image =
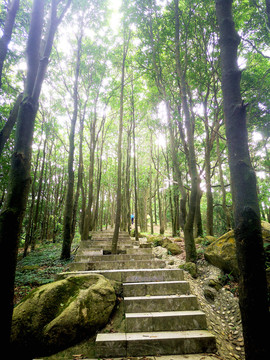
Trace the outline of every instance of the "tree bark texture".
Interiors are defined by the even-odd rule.
[[[123,115],[124,91],[125,69],[125,63],[128,50],[129,40],[130,39],[126,39],[124,34],[123,55],[122,61],[121,82],[120,105],[119,125],[118,142],[118,151],[117,155],[118,161],[118,172],[117,195],[116,211],[115,220],[115,224],[113,237],[112,242],[112,253],[115,254],[117,253],[117,246],[119,234],[120,225],[121,217],[121,189],[122,183],[121,179],[122,159],[122,144],[123,122]]]
[[[260,359],[265,360],[269,357],[269,339],[265,330],[269,325],[269,316],[267,300],[267,291],[263,245],[261,231],[260,215],[256,185],[256,176],[251,164],[249,152],[246,122],[246,107],[241,99],[240,84],[241,74],[237,62],[237,51],[240,39],[235,29],[232,12],[232,0],[216,0],[216,11],[220,35],[221,62],[222,76],[222,88],[224,104],[225,121],[231,178],[231,186],[234,205],[235,234],[239,272],[239,298],[245,346],[246,360]]]
[[[71,124],[69,139],[69,148],[68,169],[68,173],[67,192],[65,205],[64,216],[64,236],[62,248],[61,259],[70,259],[71,244],[73,239],[72,237],[73,231],[72,232],[73,216],[74,187],[74,172],[73,167],[75,146],[74,142],[75,134],[75,128],[77,120],[78,110],[78,85],[80,69],[81,53],[81,49],[83,33],[82,27],[78,38],[76,56],[76,64],[74,84],[73,93],[73,114]]]
[[[176,67],[176,71],[179,79],[180,89],[180,94],[182,102],[183,110],[185,118],[185,125],[187,134],[188,144],[188,158],[189,170],[191,181],[191,191],[189,201],[189,209],[186,221],[184,228],[184,233],[186,256],[186,262],[196,262],[197,258],[195,243],[193,233],[193,229],[195,217],[197,200],[198,186],[198,178],[196,160],[195,150],[194,145],[194,126],[192,120],[188,103],[187,93],[188,95],[185,72],[182,69],[180,58],[180,49],[179,34],[180,30],[179,21],[179,0],[174,0],[175,4],[175,45]]]
[[[24,96],[24,99],[20,105],[14,150],[11,161],[11,167],[9,177],[9,185],[7,198],[0,216],[0,251],[5,257],[7,261],[0,262],[1,273],[5,273],[2,283],[2,290],[5,295],[1,297],[1,328],[3,336],[2,340],[5,345],[9,344],[9,340],[13,307],[14,282],[17,258],[18,244],[23,219],[27,203],[27,198],[31,181],[30,171],[31,163],[31,149],[33,134],[35,117],[37,112],[38,106],[37,102],[33,101],[33,97]],[[31,90],[29,84],[30,75],[33,70],[31,64],[36,68],[38,67],[40,42],[43,22],[44,1],[34,0],[27,47],[28,69],[27,79],[28,87],[27,95],[33,93],[34,83]],[[33,57],[33,62],[29,61],[29,57]]]
[[[21,93],[18,97],[10,114],[8,119],[0,133],[0,156],[1,156],[3,149],[6,143],[9,138],[17,119],[20,104],[23,98],[23,94]]]

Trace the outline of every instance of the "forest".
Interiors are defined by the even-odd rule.
[[[62,243],[61,259],[70,259],[73,239],[88,239],[89,231],[116,228],[113,245],[116,252],[118,228],[129,232],[131,213],[135,215],[136,237],[139,232],[171,232],[172,236],[184,235],[187,261],[196,262],[195,238],[207,235],[220,236],[232,228],[238,230],[239,239],[246,238],[245,232],[261,239],[259,220],[270,221],[269,175],[270,171],[270,118],[269,109],[270,73],[269,68],[270,0],[203,0],[76,0],[1,0],[0,7],[0,243],[2,263],[0,269],[6,273],[3,287],[10,294],[3,306],[11,308],[17,254],[20,247],[24,257],[45,241]],[[244,273],[255,271],[250,265],[250,256],[263,280],[262,245],[243,245],[240,240],[238,250]],[[244,283],[252,292],[256,282],[258,298],[264,299],[265,283],[253,279]],[[265,296],[260,319],[264,317],[267,301]]]

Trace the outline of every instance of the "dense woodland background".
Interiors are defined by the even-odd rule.
[[[177,235],[183,226],[190,194],[192,178],[189,160],[193,147],[198,177],[197,182],[199,195],[196,206],[195,237],[205,234],[218,236],[233,227],[232,206],[222,103],[218,38],[214,1],[180,1],[179,34],[180,62],[175,58],[175,4],[164,1],[140,1],[124,2],[119,15],[116,2],[98,1],[76,1],[62,22],[57,33],[41,95],[33,142],[32,181],[20,244],[33,250],[37,242],[46,240],[61,241],[63,237],[64,209],[69,176],[68,167],[69,152],[74,151],[74,199],[72,207],[72,236],[82,234],[86,217],[89,213],[88,227],[98,229],[113,225],[115,220],[117,185],[117,165],[118,125],[120,112],[121,70],[123,59],[123,42],[126,48],[123,108],[122,168],[122,214],[121,227],[127,231],[131,212],[135,213],[135,189],[138,209],[138,221],[141,231],[153,231],[153,224],[159,224],[161,232],[171,226],[173,235]],[[247,115],[252,163],[257,173],[259,198],[262,218],[270,220],[270,202],[268,184],[270,164],[269,151],[269,88],[270,84],[269,61],[269,32],[264,1],[246,1],[234,1],[235,23],[241,37],[239,64],[242,71],[242,96],[249,103]],[[31,1],[23,0],[18,11],[8,52],[3,66],[0,112],[2,130],[18,97],[23,90],[26,68],[25,51],[31,11]],[[1,155],[0,199],[2,205],[7,191],[10,161],[14,140],[15,124]],[[190,122],[184,121],[183,90],[177,73],[179,66],[184,74]],[[0,23],[4,24],[9,1],[3,1],[0,10]],[[74,131],[74,146],[69,140]]]

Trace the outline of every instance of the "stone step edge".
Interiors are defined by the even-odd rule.
[[[126,254],[118,254],[114,255],[110,254],[100,255],[101,254],[95,255],[78,255],[79,257],[93,259],[102,261],[105,260],[112,261],[117,260],[115,261],[122,260],[142,260],[155,259],[155,256],[152,254],[149,253],[145,254],[138,255],[132,254],[134,255]],[[135,259],[134,257],[135,255]]]
[[[150,272],[176,272],[183,273],[183,270],[181,269],[177,269],[161,268],[153,269],[147,268],[143,268],[145,269],[124,269],[120,270],[118,269],[104,270],[100,270],[103,272],[117,273],[122,272],[127,272],[125,273],[132,272],[143,272],[141,273]],[[95,270],[91,271],[82,271],[82,273],[86,273],[86,274],[94,272],[95,273],[99,273],[100,271],[98,270]]]
[[[126,282],[122,285],[127,286],[136,286],[153,285],[157,285],[174,284],[187,284],[190,282],[183,280],[172,280],[170,281],[156,281],[138,282]]]
[[[183,276],[183,271],[182,269],[178,269],[160,268],[152,269],[146,268],[148,269],[124,269],[102,270],[92,270],[72,271],[62,272],[57,274],[56,277],[57,279],[61,279],[64,277],[72,275],[76,275],[99,274],[104,275],[106,278],[106,274],[118,274],[116,275],[123,274],[132,274],[133,271],[137,274],[141,274],[139,273],[145,274],[149,276],[149,274],[154,273],[158,274],[159,273],[164,274],[167,272],[178,274],[182,276]],[[123,284],[131,282],[129,281],[122,281]],[[144,280],[140,282],[144,283]]]
[[[150,312],[130,313],[125,313],[125,317],[128,318],[142,318],[153,317],[157,318],[164,317],[175,317],[190,316],[205,315],[205,313],[203,311],[199,310],[192,310],[188,311],[187,310],[183,311],[174,311],[154,312]]]
[[[215,336],[207,330],[190,330],[188,331],[166,331],[152,332],[120,333],[98,333],[96,339],[96,343],[100,342],[119,341],[123,342],[124,341],[139,341],[137,340],[146,341],[152,340],[154,341],[168,339],[168,340],[181,339],[189,339],[204,338],[208,338],[215,339]]]
[[[187,294],[177,294],[175,295],[156,295],[131,297],[124,297],[124,301],[130,301],[151,300],[157,300],[174,299],[182,299],[187,298],[192,299],[197,298],[196,295],[191,294],[185,295]]]
[[[117,260],[110,260],[92,261],[75,261],[71,264],[98,264],[102,262],[102,264],[107,263],[112,265],[116,263],[130,263],[128,262],[141,264],[146,263],[165,263],[165,261],[160,259],[153,258],[153,259],[138,260],[134,259],[124,260],[121,259]]]
[[[179,355],[175,355],[147,356],[147,360],[203,360],[212,360],[216,359],[220,360],[220,357],[216,356],[213,354],[199,353],[201,354],[191,354]],[[108,358],[103,358],[103,360],[130,360],[130,357],[125,358],[121,357],[114,358],[110,357]],[[88,359],[83,359],[86,360],[101,360],[97,358],[86,358]],[[35,360],[39,360],[37,359],[32,359]]]

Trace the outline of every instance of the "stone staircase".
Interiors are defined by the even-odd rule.
[[[82,241],[79,248],[74,262],[71,266],[71,271],[99,273],[110,279],[122,282],[123,287],[126,333],[98,333],[96,339],[96,358],[106,358],[167,355],[194,354],[186,357],[191,360],[196,359],[199,353],[214,353],[216,349],[215,337],[207,329],[205,314],[200,310],[196,296],[190,294],[189,283],[183,279],[183,271],[179,269],[166,269],[163,261],[155,259],[150,248],[140,248],[138,242],[131,240],[127,233],[121,232],[119,238],[119,254],[115,255],[110,254],[110,250],[112,238],[112,232],[93,233],[90,240]]]

